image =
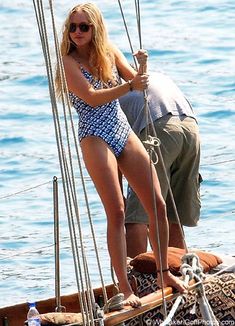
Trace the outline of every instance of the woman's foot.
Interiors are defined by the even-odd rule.
[[[140,297],[138,297],[132,292],[125,294],[124,292],[124,298],[123,305],[127,306],[128,305],[129,305],[134,308],[136,308],[140,306],[141,306],[141,302],[139,298]]]
[[[171,273],[168,270],[167,272],[163,272],[163,287],[167,287],[168,286],[172,287],[178,291],[182,294],[186,294],[188,292],[188,288],[184,281],[183,281],[179,278],[175,276]],[[157,283],[159,287],[162,287],[160,276],[160,273],[158,273],[158,278]]]

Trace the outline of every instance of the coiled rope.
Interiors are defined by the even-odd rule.
[[[205,291],[203,283],[205,276],[198,256],[194,253],[186,253],[182,258],[182,264],[180,270],[183,277],[184,282],[188,285],[191,280],[195,280],[196,284],[194,285],[195,293],[196,293],[195,298],[195,303],[198,302],[202,317],[206,324],[210,326],[220,326],[214,314],[206,297]],[[177,297],[177,298],[172,307],[170,313],[169,311],[167,318],[159,325],[164,326],[171,325],[173,317],[176,312],[179,305],[184,303],[186,298],[184,294]]]

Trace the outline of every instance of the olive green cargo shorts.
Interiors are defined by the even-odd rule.
[[[154,122],[155,131],[161,143],[160,148],[173,195],[174,200],[180,220],[181,224],[187,226],[196,226],[199,219],[201,206],[200,197],[200,185],[201,177],[199,173],[200,153],[200,142],[198,125],[194,118],[183,116],[173,116],[169,114]],[[125,223],[141,223],[148,224],[148,217],[134,192],[129,187],[126,202],[126,218]],[[169,194],[169,188],[162,165],[159,161],[155,166],[161,186],[162,195],[166,202],[168,219],[170,223],[178,223],[177,216],[173,207],[171,198]],[[144,129],[139,136],[141,140],[146,140],[146,130]]]

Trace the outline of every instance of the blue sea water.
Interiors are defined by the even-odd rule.
[[[45,66],[32,1],[18,0],[5,1],[0,0],[0,19],[1,23],[0,38],[0,167],[0,271],[0,306],[10,305],[32,298],[36,300],[54,296],[54,244],[52,189],[52,179],[54,175],[60,176],[54,129]],[[149,69],[163,71],[171,76],[181,88],[193,105],[199,124],[202,144],[201,173],[204,180],[201,187],[202,210],[199,227],[185,229],[186,241],[189,246],[225,254],[235,254],[235,172],[235,51],[234,36],[235,4],[234,0],[206,0],[156,1],[140,0],[141,26],[142,45],[149,51]],[[61,286],[63,294],[76,291],[76,287],[66,214],[63,204],[62,187],[60,183]],[[107,282],[111,280],[109,262],[106,245],[106,222],[104,212],[90,179],[86,176],[92,214],[104,277]],[[130,59],[130,50],[119,8],[118,1],[96,0],[106,19],[110,37]],[[121,1],[134,49],[139,47],[134,0]],[[93,284],[98,287],[97,268],[93,260],[92,240],[86,217],[82,215],[85,242]],[[74,6],[78,2],[57,0],[54,4],[56,22],[60,32],[60,27],[70,7]],[[49,17],[47,1],[43,1],[46,5],[46,12]]]

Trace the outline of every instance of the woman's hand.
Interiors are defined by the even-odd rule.
[[[131,84],[132,89],[135,90],[141,91],[145,90],[148,86],[149,82],[149,78],[147,74],[136,74],[136,76],[132,79]]]
[[[143,66],[147,64],[148,54],[146,50],[141,49],[139,50],[133,54],[136,58],[139,64],[139,65]]]

